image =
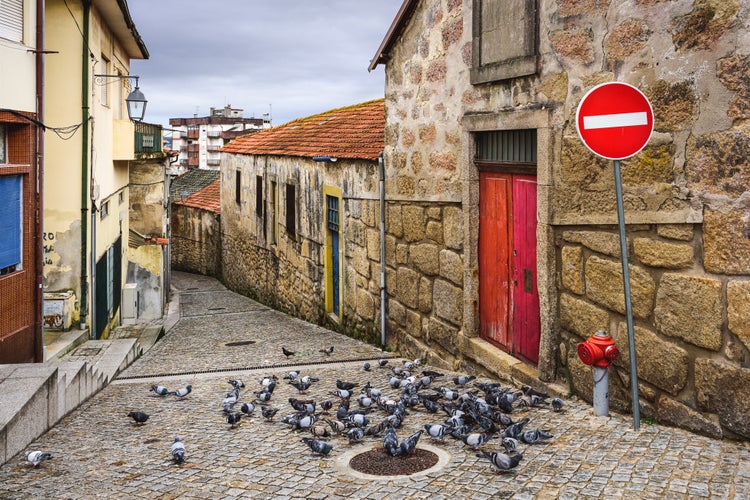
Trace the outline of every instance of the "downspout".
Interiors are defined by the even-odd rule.
[[[385,235],[385,165],[384,152],[381,152],[378,157],[379,173],[380,218],[380,247],[381,269],[381,285],[380,290],[381,308],[381,350],[385,351],[386,347],[386,288]]]
[[[34,361],[40,363],[44,361],[44,330],[42,321],[43,313],[43,255],[42,251],[43,233],[43,173],[44,131],[42,127],[37,124],[36,157],[36,170],[35,174],[36,182],[36,203],[34,219],[35,235],[37,240],[34,245],[35,275],[35,280],[34,349]],[[44,123],[44,101],[43,97],[44,87],[44,14],[45,4],[44,0],[36,0],[36,39],[35,43],[36,75],[36,118],[40,123]]]
[[[88,40],[90,16],[90,0],[82,0],[83,14],[82,67],[81,84],[82,113],[81,118],[82,123],[81,174],[81,230],[80,299],[80,330],[86,329],[86,320],[88,313],[88,280],[87,271],[88,263],[87,259],[88,207],[88,196],[89,187],[88,177],[89,121],[89,89],[88,85],[89,79],[89,48]]]

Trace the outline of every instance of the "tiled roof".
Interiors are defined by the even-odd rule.
[[[170,196],[173,201],[178,201],[183,199],[202,189],[220,177],[220,172],[219,170],[192,169],[172,180],[170,187]]]
[[[220,192],[220,179],[217,179],[207,186],[184,199],[175,203],[180,205],[211,211],[217,213],[221,212],[220,207],[221,203]]]
[[[358,159],[377,160],[379,153],[384,149],[384,137],[385,121],[384,98],[346,107],[332,110],[305,118],[298,119],[277,127],[238,138],[223,147],[221,152],[244,154],[290,156],[300,157],[327,156],[343,159]]]

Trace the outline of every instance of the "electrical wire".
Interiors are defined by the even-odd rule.
[[[45,131],[50,130],[63,140],[68,140],[73,137],[78,130],[83,124],[83,122],[72,125],[60,127],[52,127],[48,126],[36,119],[28,116],[15,110],[4,108],[0,108],[0,112],[7,112],[13,115],[26,120],[40,127]]]

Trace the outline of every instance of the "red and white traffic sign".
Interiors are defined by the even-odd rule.
[[[579,104],[576,115],[576,129],[583,143],[594,153],[607,159],[618,160],[633,156],[643,149],[650,139],[654,125],[653,109],[646,96],[634,86],[619,82],[609,82],[597,86],[588,91]]]

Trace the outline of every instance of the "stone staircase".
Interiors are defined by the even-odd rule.
[[[112,338],[108,340],[87,340],[88,331],[73,331],[65,333],[45,347],[45,362],[37,364],[16,364],[0,365],[0,465],[5,463],[53,426],[62,418],[108,384],[114,377],[142,354],[143,350],[137,335],[132,335],[132,329],[127,338]],[[144,325],[146,329],[151,328],[151,332],[144,336],[147,341],[156,340],[161,332],[161,325]]]

